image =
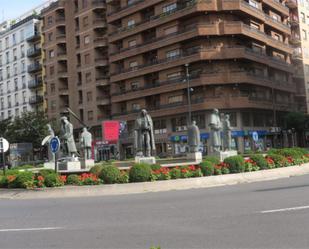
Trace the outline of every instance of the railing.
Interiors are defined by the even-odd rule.
[[[132,3],[127,5],[123,7],[115,8],[115,10],[109,13],[108,16],[112,15],[116,13],[132,7],[140,3],[145,2],[145,0],[137,0],[133,2]]]
[[[41,69],[42,67],[42,65],[41,64],[37,62],[37,63],[32,64],[28,66],[28,71],[29,73],[37,71]]]
[[[44,99],[43,96],[41,96],[37,95],[39,96],[34,96],[30,97],[29,102],[29,104],[36,104],[42,102],[43,102]]]
[[[28,83],[28,88],[32,89],[30,88],[35,88],[43,85],[43,83],[42,79],[32,79],[34,80],[30,80]]]
[[[39,48],[29,48],[27,51],[27,56],[29,57],[33,56],[38,55],[41,53],[41,49]]]

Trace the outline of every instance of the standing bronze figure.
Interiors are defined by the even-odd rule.
[[[134,137],[134,141],[135,155],[138,157],[150,157],[154,155],[155,151],[155,144],[153,127],[153,123],[152,119],[145,109],[142,109],[138,117],[135,122]]]

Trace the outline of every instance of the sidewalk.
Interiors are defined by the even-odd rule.
[[[33,199],[56,198],[88,197],[117,195],[167,191],[174,190],[182,190],[198,188],[204,188],[245,183],[265,181],[309,174],[309,163],[300,166],[296,166],[281,168],[260,171],[234,174],[205,177],[163,181],[136,183],[108,185],[86,186],[67,186],[59,188],[52,188],[32,190],[16,189],[0,189],[0,199]]]

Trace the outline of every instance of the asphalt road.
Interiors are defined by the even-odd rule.
[[[309,248],[309,175],[281,180],[204,189],[131,195],[90,198],[83,198],[32,200],[0,200],[0,249],[14,248],[27,249],[63,248],[102,249],[148,249],[153,245],[160,245],[162,249],[219,248],[263,248],[267,249],[276,248]]]

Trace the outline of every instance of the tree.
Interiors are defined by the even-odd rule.
[[[287,128],[290,129],[294,128],[295,130],[300,132],[304,130],[305,128],[306,123],[309,119],[308,115],[305,114],[301,112],[290,112],[285,116],[286,124]]]
[[[10,123],[7,129],[6,135],[8,140],[12,143],[32,143],[34,148],[41,148],[41,143],[44,138],[48,134],[47,127],[48,121],[46,117],[43,112],[25,112],[19,117],[15,117]],[[0,128],[1,130],[1,123]]]

